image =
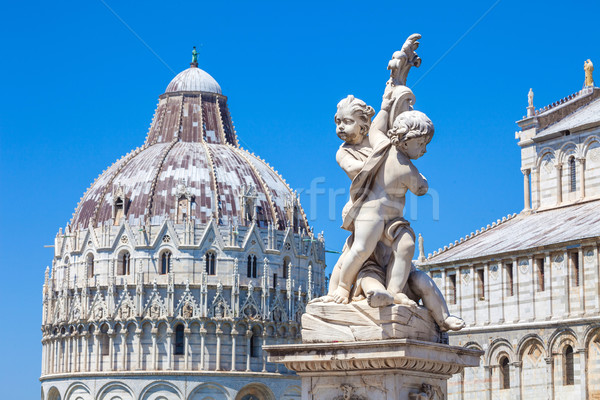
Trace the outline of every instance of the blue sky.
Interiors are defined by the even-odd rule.
[[[2,62],[0,66],[2,88],[0,122],[0,210],[3,278],[0,282],[2,314],[0,378],[4,397],[35,398],[39,394],[41,298],[44,268],[51,263],[52,250],[42,246],[52,243],[58,228],[65,226],[84,191],[104,168],[143,142],[159,96],[176,73],[188,67],[193,44],[200,48],[199,65],[219,82],[228,101],[239,138],[244,145],[271,163],[293,187],[302,190],[303,205],[316,231],[325,231],[327,248],[340,249],[345,237],[338,218],[346,196],[340,195],[332,208],[330,191],[347,189],[349,182],[334,160],[339,143],[332,120],[338,100],[351,93],[377,108],[389,73],[386,69],[389,58],[412,32],[421,33],[421,68],[411,70],[408,81],[417,97],[416,108],[428,114],[437,130],[425,156],[416,162],[439,201],[430,196],[409,200],[411,225],[424,236],[428,253],[509,213],[521,211],[523,186],[515,121],[524,116],[529,87],[534,87],[536,107],[542,107],[583,87],[583,62],[590,57],[600,67],[600,35],[595,21],[600,11],[600,3],[587,1],[502,1],[278,2],[169,2],[93,1],[81,2],[11,2],[3,7],[0,23]],[[324,191],[312,205],[306,192],[313,181]]]

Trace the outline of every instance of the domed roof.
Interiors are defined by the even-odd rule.
[[[185,217],[204,224],[212,219],[219,224],[230,225],[244,224],[250,214],[259,226],[271,225],[282,231],[287,225],[299,229],[308,229],[307,221],[294,193],[280,176],[265,161],[239,147],[225,97],[221,95],[219,86],[208,74],[193,66],[179,74],[169,85],[166,93],[161,95],[145,144],[118,160],[98,177],[83,196],[73,215],[71,225],[75,227],[96,227],[114,220],[118,214],[115,207],[122,207],[122,215],[131,225],[158,224],[166,219],[177,220],[178,211],[183,197],[191,203]],[[212,83],[212,90],[201,85]],[[200,83],[193,77],[203,77]]]
[[[166,93],[179,92],[205,92],[222,94],[221,88],[215,79],[209,74],[203,70],[195,66],[193,66],[179,73],[167,86]]]

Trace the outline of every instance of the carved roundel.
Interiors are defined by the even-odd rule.
[[[291,244],[288,242],[286,242],[284,246],[285,250],[289,251],[290,249],[291,251]]]
[[[163,236],[162,241],[165,243],[169,243],[171,241],[171,237],[167,234]]]
[[[128,237],[125,235],[123,235],[120,240],[122,240],[120,241],[124,244],[128,243]]]

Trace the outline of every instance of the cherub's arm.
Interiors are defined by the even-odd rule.
[[[405,184],[411,192],[418,196],[421,196],[426,194],[428,190],[428,182],[426,178],[420,173],[414,165],[410,165],[410,172],[406,174],[403,178]]]
[[[346,173],[351,180],[358,174],[364,165],[364,161],[359,160],[354,157],[347,151],[341,146],[336,153],[336,160],[338,164]]]
[[[371,148],[375,149],[382,141],[388,140],[387,134],[388,126],[389,112],[394,101],[388,97],[387,92],[382,102],[381,109],[374,119],[371,125],[369,132],[369,141]]]

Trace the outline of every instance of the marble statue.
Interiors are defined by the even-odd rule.
[[[528,93],[528,107],[531,108],[533,107],[534,92],[533,91],[531,87]]]
[[[592,87],[594,86],[593,75],[593,71],[594,69],[593,64],[590,59],[589,59],[584,62],[585,79],[584,86],[587,87]]]
[[[420,197],[428,192],[428,182],[412,162],[423,156],[434,132],[433,122],[423,113],[412,109],[414,95],[410,89],[404,86],[409,67],[420,64],[420,58],[414,53],[421,35],[415,34],[409,37],[400,52],[396,52],[390,62],[392,73],[384,92],[381,109],[372,122],[373,108],[351,95],[340,101],[335,115],[336,133],[344,142],[337,151],[336,160],[351,180],[350,200],[343,209],[343,228],[351,232],[332,273],[328,294],[312,302],[345,304],[365,299],[371,308],[381,308],[397,304],[414,308],[420,300],[442,330],[458,330],[464,328],[464,320],[450,315],[442,294],[429,276],[415,268],[412,263],[415,247],[415,235],[408,221],[403,218],[405,196],[408,190]]]
[[[192,62],[193,64],[197,64],[198,60],[198,53],[196,49],[196,46],[193,46],[192,57]]]

